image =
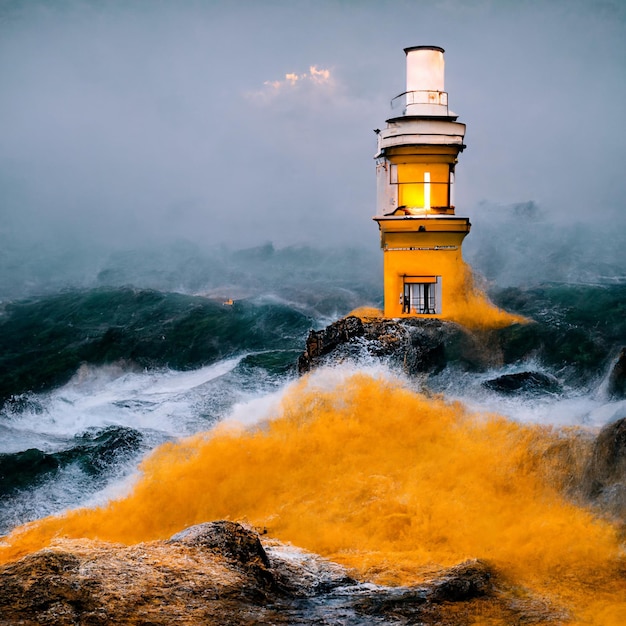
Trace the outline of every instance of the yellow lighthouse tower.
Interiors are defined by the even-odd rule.
[[[465,125],[456,121],[458,117],[448,109],[448,95],[444,89],[444,50],[436,46],[406,47],[406,91],[392,100],[392,105],[404,107],[400,115],[387,120],[385,129],[378,132],[378,148],[376,158],[377,184],[377,213],[374,219],[379,225],[384,261],[384,317],[428,317],[445,318],[458,289],[463,267],[461,244],[470,229],[469,218],[455,216],[454,197],[454,173],[458,155],[464,148]]]

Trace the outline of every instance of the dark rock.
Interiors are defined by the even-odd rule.
[[[372,593],[366,596],[355,604],[356,610],[362,614],[374,616],[391,616],[407,618],[418,619],[422,616],[423,610],[427,602],[428,589],[424,588],[405,590],[403,589],[391,589],[378,593]]]
[[[60,626],[123,624],[192,624],[249,625],[261,623],[285,624],[270,606],[285,596],[275,593],[268,583],[272,578],[267,557],[256,533],[231,522],[218,522],[194,527],[170,540],[130,546],[83,540],[58,540],[53,547],[27,556],[16,562],[0,566],[0,626],[20,624]]]
[[[296,547],[269,540],[265,546],[270,562],[270,567],[279,588],[285,595],[294,598],[308,598],[316,596],[325,596],[340,587],[354,587],[358,583],[349,575],[344,567],[312,553],[306,552]]]
[[[341,345],[349,342],[356,337],[362,337],[364,333],[363,324],[359,317],[350,316],[341,319],[320,331],[311,330],[306,341],[305,352],[298,358],[298,372],[302,374],[308,371],[318,364],[323,356],[327,355]]]
[[[480,623],[515,624],[548,623],[562,623],[563,613],[543,599],[536,598],[518,589],[513,595],[506,591],[506,582],[499,579],[492,567],[481,560],[471,560],[442,571],[433,579],[415,588],[383,588],[373,589],[354,604],[357,612],[371,620],[367,623],[436,625],[441,626],[463,626]]]
[[[233,559],[244,565],[260,562],[264,567],[269,567],[269,561],[261,543],[258,534],[246,528],[240,524],[228,521],[215,521],[196,525],[188,528],[174,535],[169,539],[168,543],[179,543],[190,546],[214,550],[218,552],[225,557]]]
[[[440,371],[448,361],[448,348],[458,352],[458,345],[466,338],[463,329],[454,323],[435,319],[373,319],[364,321],[354,316],[347,316],[319,331],[310,331],[304,352],[298,359],[298,372],[303,374],[320,365],[340,362],[347,358],[355,358],[366,355],[382,359],[401,368],[410,375]]]
[[[432,590],[429,596],[430,600],[436,602],[455,602],[468,600],[486,595],[493,591],[493,581],[494,573],[490,566],[481,560],[469,560],[451,568],[441,577],[432,584]]]
[[[493,583],[494,573],[490,566],[480,560],[470,560],[444,571],[435,579],[417,588],[403,589],[387,589],[373,594],[359,603],[358,608],[361,612],[372,615],[381,614],[400,616],[407,618],[421,617],[426,608],[432,608],[432,604],[440,604],[446,602],[463,602],[492,594],[494,590]]]
[[[233,560],[238,564],[246,568],[257,580],[271,588],[275,588],[275,580],[269,569],[270,565],[269,560],[257,533],[239,524],[229,521],[216,521],[192,526],[171,537],[168,543],[177,543],[206,550],[212,550],[224,558]]]
[[[626,522],[626,417],[607,425],[601,430],[593,446],[591,457],[583,473],[581,488],[583,496],[606,511],[619,517]]]
[[[607,391],[610,398],[614,400],[626,399],[626,347],[623,347],[621,350],[609,376],[608,383],[608,387]]]
[[[389,355],[393,355],[397,363],[401,364],[404,371],[410,375],[441,370],[447,364],[446,347],[446,342],[460,333],[459,327],[450,323],[433,320],[411,320],[401,326],[405,331],[396,339],[393,327],[382,327],[383,333],[377,333],[378,341],[383,342]],[[402,341],[402,348],[398,354],[398,341]]]
[[[524,393],[538,395],[548,393],[559,393],[561,390],[561,386],[558,380],[552,375],[531,371],[503,375],[493,379],[483,382],[483,386],[493,391],[506,395],[512,395]]]

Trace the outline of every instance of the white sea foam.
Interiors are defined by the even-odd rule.
[[[256,397],[251,398],[245,401],[236,403],[232,408],[230,414],[221,422],[226,424],[231,423],[249,427],[272,418],[276,415],[281,401],[285,394],[287,388],[282,388],[281,390]]]
[[[599,426],[615,421],[622,418],[626,417],[626,400],[620,400],[622,401],[608,402],[593,408],[589,413],[587,417],[587,420],[590,425]]]
[[[11,497],[10,505],[0,508],[0,534],[9,530],[13,527],[22,523],[60,512],[81,502],[90,488],[88,477],[75,465],[69,465],[57,471],[53,478],[44,482],[40,488],[23,491]]]
[[[598,379],[597,386],[590,388],[572,388],[565,386],[558,391],[549,391],[535,394],[531,392],[526,393],[521,390],[517,393],[503,394],[485,387],[483,383],[501,376],[525,372],[535,372],[550,376],[551,372],[538,362],[530,360],[520,365],[511,365],[480,373],[459,371],[452,368],[447,369],[441,375],[429,377],[425,383],[436,391],[444,394],[447,399],[459,401],[473,411],[483,413],[494,413],[522,423],[552,425],[557,427],[574,426],[597,428],[626,415],[626,408],[623,403],[609,401],[606,393],[602,390],[603,382]]]
[[[27,445],[49,452],[73,445],[70,439],[90,428],[114,425],[129,426],[142,432],[145,446],[151,448],[164,440],[209,430],[218,421],[236,423],[245,427],[253,427],[277,416],[280,402],[300,382],[286,379],[280,387],[269,386],[255,376],[235,371],[242,358],[233,358],[190,372],[150,372],[128,371],[121,367],[83,367],[67,385],[46,395],[34,398],[43,408],[43,412],[32,411],[11,416],[0,432],[0,451],[18,451]],[[550,424],[557,426],[576,425],[597,428],[626,414],[626,401],[608,403],[597,392],[566,390],[562,393],[536,397],[502,396],[483,387],[480,382],[511,371],[502,370],[464,376],[456,372],[449,381],[432,377],[424,381],[407,378],[393,371],[376,357],[363,358],[357,362],[347,360],[340,364],[318,368],[308,375],[307,392],[326,392],[341,387],[355,374],[366,374],[377,380],[400,377],[409,388],[419,390],[422,384],[436,383],[447,399],[460,401],[471,410],[483,413],[496,413],[520,422]],[[0,522],[4,528],[66,508],[84,505],[95,506],[123,496],[131,489],[137,476],[137,456],[123,462],[98,484],[94,483],[75,466],[67,466],[40,486],[12,498],[11,510],[3,511]],[[216,411],[213,419],[206,418],[209,411]]]
[[[19,413],[5,414],[0,425],[0,452],[16,453],[33,447],[48,453],[69,449],[83,442],[74,438],[90,430],[113,426],[131,427],[142,434],[141,446],[136,455],[120,456],[102,475],[92,476],[82,468],[80,462],[72,462],[46,475],[29,489],[12,494],[10,505],[0,508],[0,532],[8,530],[16,524],[78,506],[96,506],[121,497],[131,489],[137,475],[137,465],[142,453],[167,440],[205,430],[226,414],[234,402],[248,400],[256,394],[263,396],[252,383],[245,392],[242,388],[242,376],[234,371],[243,356],[224,360],[210,366],[187,372],[165,371],[154,372],[130,370],[122,364],[105,366],[82,366],[67,385],[46,394],[32,395],[27,409]]]
[[[280,404],[283,398],[290,393],[300,381],[296,380],[287,382],[278,390],[270,393],[259,394],[234,404],[228,414],[221,423],[227,424],[232,423],[246,427],[250,427],[275,417],[278,413]],[[368,375],[374,378],[385,378],[393,375],[387,366],[372,358],[370,364],[347,362],[337,365],[330,365],[317,368],[308,375],[307,386],[307,391],[311,392],[320,391],[330,391],[344,384],[348,378],[358,373]]]
[[[505,374],[512,374],[522,370],[512,367],[489,371],[481,374],[447,373],[443,379],[438,377],[408,378],[401,373],[393,371],[374,357],[357,362],[347,362],[340,365],[320,368],[312,372],[309,384],[310,389],[328,390],[343,383],[349,377],[356,373],[365,373],[375,378],[401,377],[409,387],[419,391],[425,387],[444,394],[446,400],[462,402],[469,410],[479,413],[493,413],[521,423],[551,425],[556,427],[575,426],[587,427],[595,429],[622,417],[626,417],[626,401],[608,401],[606,395],[594,389],[586,390],[564,388],[562,391],[538,395],[528,394],[504,395],[484,388],[483,382]],[[525,363],[524,371],[534,371],[549,374],[538,363]]]
[[[227,359],[193,371],[179,372],[170,370],[155,372],[128,371],[119,366],[83,366],[66,385],[47,394],[36,396],[38,410],[28,410],[12,416],[6,425],[12,430],[0,445],[0,452],[14,451],[19,441],[30,439],[47,451],[59,446],[64,438],[72,437],[89,429],[111,426],[127,426],[143,431],[157,431],[171,437],[189,434],[202,428],[207,422],[206,411],[198,411],[207,395],[207,386],[234,370],[243,357]]]
[[[612,420],[615,412],[610,407],[588,396],[557,397],[528,399],[517,397],[498,397],[494,394],[480,398],[463,396],[455,397],[473,411],[484,413],[494,413],[522,423],[550,425],[559,427],[564,426],[580,426],[599,427]]]

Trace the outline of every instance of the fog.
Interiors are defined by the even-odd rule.
[[[4,1],[0,2],[0,237],[4,272],[23,266],[27,259],[63,258],[67,265],[86,262],[108,252],[186,241],[201,247],[225,244],[234,250],[271,241],[277,247],[299,245],[364,247],[379,255],[375,222],[374,133],[391,115],[389,100],[404,90],[405,46],[433,43],[446,49],[446,84],[451,108],[467,126],[466,147],[457,167],[457,214],[470,216],[475,226],[467,244],[469,257],[480,259],[480,227],[502,218],[495,208],[534,202],[553,237],[553,224],[565,225],[564,235],[577,224],[623,236],[626,178],[620,168],[623,103],[626,99],[626,5],[618,0],[507,1],[268,1],[264,2],[160,1]],[[506,231],[517,221],[506,218]],[[607,253],[600,240],[597,254]]]

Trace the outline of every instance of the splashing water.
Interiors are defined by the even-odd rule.
[[[484,291],[480,289],[470,266],[460,258],[448,272],[449,280],[453,282],[449,293],[455,293],[455,298],[446,305],[445,318],[474,330],[482,330],[500,328],[517,323],[528,323],[528,319],[522,316],[510,313],[495,306],[489,299]]]
[[[449,293],[454,295],[445,302],[445,309],[441,317],[464,326],[472,330],[484,330],[501,328],[517,323],[524,324],[530,321],[525,317],[510,313],[494,305],[489,299],[486,294],[478,285],[471,268],[458,255],[437,260],[447,273],[446,280],[450,281]],[[365,321],[383,317],[383,311],[372,307],[362,306],[349,313]],[[420,317],[433,317],[429,315]]]
[[[323,369],[289,387],[274,414],[250,427],[228,420],[210,432],[161,446],[141,464],[141,477],[130,495],[100,508],[75,510],[18,528],[0,545],[0,561],[6,562],[46,546],[56,536],[82,537],[129,543],[166,538],[186,526],[213,519],[243,520],[268,530],[271,535],[319,553],[352,568],[361,578],[387,584],[415,584],[432,567],[448,566],[470,557],[487,559],[515,583],[547,598],[574,614],[572,623],[619,624],[624,616],[626,583],[622,574],[617,529],[564,499],[557,488],[569,468],[541,461],[563,435],[549,427],[521,425],[495,415],[470,414],[462,405],[415,393],[398,380],[380,372],[355,373],[347,369]]]

